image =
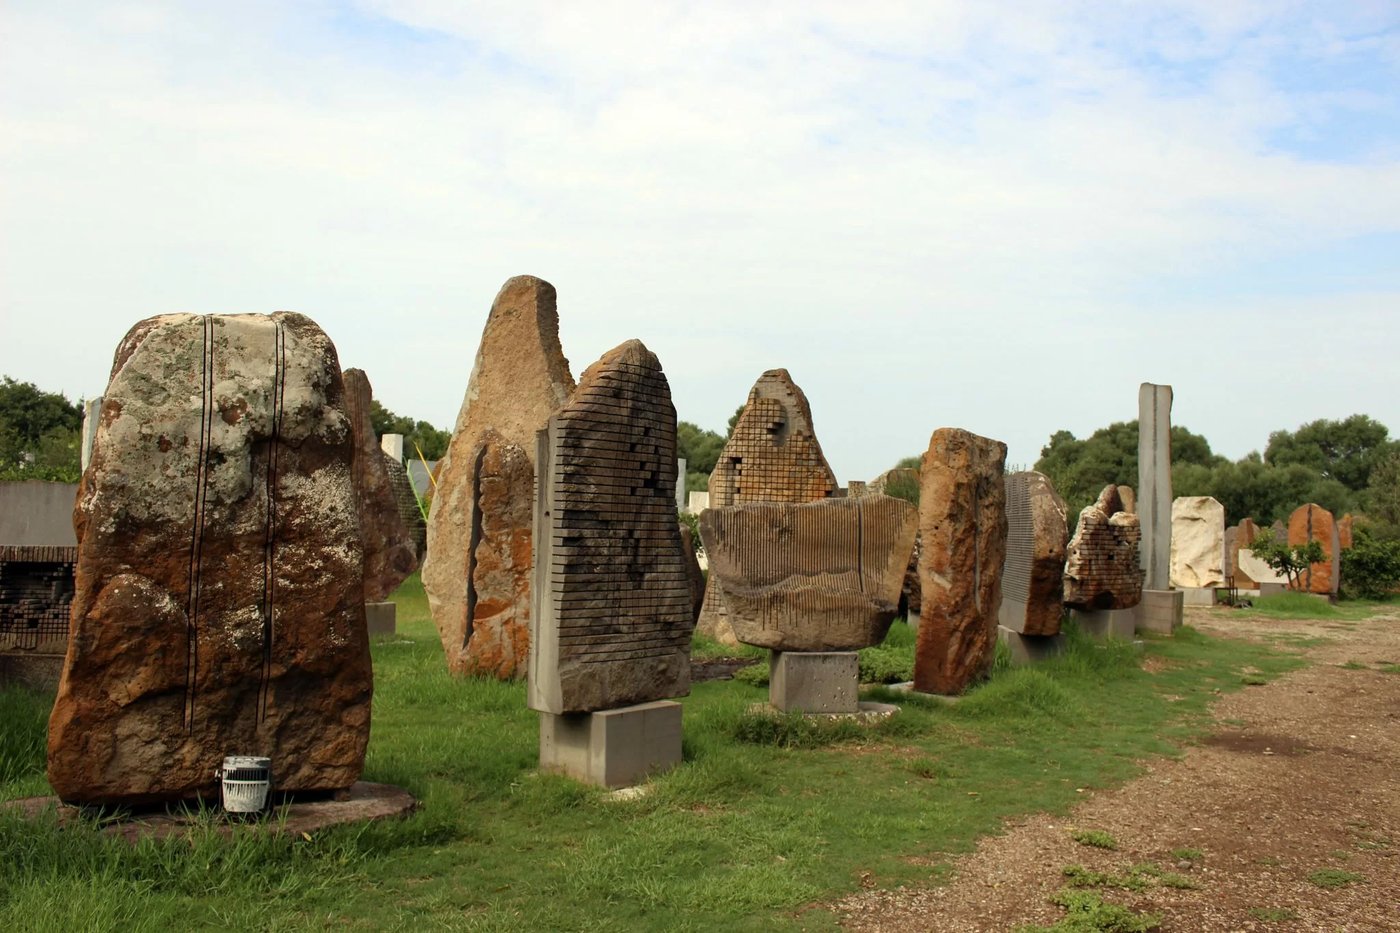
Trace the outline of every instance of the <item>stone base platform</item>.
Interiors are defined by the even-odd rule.
[[[770,704],[779,711],[815,714],[853,714],[858,712],[859,662],[857,652],[809,652],[773,651],[770,657],[770,675],[769,684]]]
[[[1137,610],[1137,631],[1171,634],[1182,625],[1184,612],[1184,593],[1180,590],[1158,590],[1144,589]]]
[[[310,833],[333,826],[407,816],[418,806],[417,800],[406,791],[395,786],[360,781],[339,796],[288,801],[255,818],[225,815],[220,810],[215,825],[220,834],[230,837],[235,831],[297,834]],[[123,811],[125,815],[117,816],[109,813],[101,831],[105,835],[121,837],[131,842],[144,838],[163,838],[188,835],[205,825],[196,808],[177,805],[159,809]],[[84,809],[62,803],[55,795],[21,799],[0,803],[0,809],[17,811],[26,818],[35,819],[51,809],[56,809],[60,826],[79,820]]]
[[[805,718],[816,720],[832,721],[849,719],[866,724],[871,724],[888,719],[900,711],[898,705],[869,701],[858,701],[856,710],[848,712],[820,713],[802,713]],[[756,703],[749,707],[750,713],[775,717],[784,716],[793,711],[778,710],[770,704]]]
[[[1004,626],[998,626],[998,640],[1009,647],[1013,664],[1027,664],[1042,661],[1055,656],[1063,649],[1064,637],[1060,634],[1045,636],[1030,636],[1022,634]]]
[[[1186,587],[1175,590],[1183,594],[1183,604],[1189,606],[1207,607],[1216,605],[1218,601],[1218,593],[1216,587]]]
[[[45,654],[22,651],[0,652],[0,686],[19,684],[34,690],[54,690],[58,685],[64,660],[64,654]]]
[[[370,638],[386,638],[393,637],[396,633],[396,605],[393,601],[365,603],[365,607],[367,631]]]
[[[682,761],[682,706],[674,701],[656,701],[622,708],[579,714],[540,713],[540,770],[559,772],[584,782],[608,788],[616,788],[639,784],[650,775],[671,769]]]
[[[1135,636],[1138,625],[1138,606],[1129,609],[1109,610],[1085,610],[1075,609],[1071,611],[1071,616],[1079,626],[1080,630],[1094,638],[1101,640],[1112,638],[1131,640]]]

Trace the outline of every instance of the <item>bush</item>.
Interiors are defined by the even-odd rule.
[[[1353,546],[1341,553],[1341,587],[1345,598],[1382,599],[1400,586],[1400,540],[1379,540],[1362,531],[1358,530]]]

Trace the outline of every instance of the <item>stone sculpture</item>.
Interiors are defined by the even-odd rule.
[[[74,803],[135,804],[211,795],[216,789],[215,769],[228,753],[270,756],[279,791],[330,791],[348,788],[360,774],[369,733],[373,680],[364,617],[364,564],[352,467],[354,444],[335,347],[310,318],[286,312],[265,315],[169,315],[145,319],[130,330],[117,349],[88,471],[83,476],[74,517],[78,538],[78,566],[70,638],[48,737],[48,780],[61,799]]]
[[[1225,513],[1223,505],[1210,496],[1177,497],[1173,502],[1171,513],[1171,581],[1173,586],[1185,588],[1209,588],[1223,586],[1225,581],[1224,565],[1225,553],[1224,541]]]
[[[611,350],[585,372],[574,395],[539,434],[536,454],[540,478],[534,512],[535,541],[528,693],[530,707],[541,712],[541,763],[609,787],[634,782],[646,773],[680,761],[680,706],[667,699],[689,693],[693,613],[690,589],[674,502],[676,421],[667,381],[655,356],[634,339]]]
[[[425,552],[426,544],[426,522],[418,504],[412,481],[403,463],[396,457],[386,452],[381,453],[399,514],[412,539],[416,556],[420,562]]]
[[[1006,557],[1002,572],[1002,593],[998,619],[1001,626],[1022,636],[1052,636],[1058,634],[1063,613],[1063,578],[1068,538],[1067,507],[1047,476],[1029,470],[1005,476],[1007,528]]]
[[[927,693],[957,694],[989,671],[994,655],[1007,529],[1003,478],[1006,444],[959,429],[941,428],[934,432],[921,464],[919,509],[920,567],[922,607],[915,654],[914,689]]]
[[[459,674],[485,674],[507,679],[524,673],[528,653],[532,538],[530,521],[535,470],[535,435],[570,396],[575,386],[559,342],[556,292],[550,284],[530,275],[508,279],[492,305],[448,451],[440,463],[427,531],[428,552],[421,575],[451,672]]]
[[[1125,509],[1123,487],[1109,485],[1104,488],[1097,501],[1081,511],[1078,525],[1068,547],[1064,583],[1065,604],[1076,608],[1096,611],[1132,608],[1142,599],[1144,573],[1139,564],[1138,549],[1141,533],[1137,515]]]
[[[1290,547],[1304,546],[1310,541],[1316,541],[1321,544],[1324,554],[1323,560],[1303,569],[1297,584],[1303,591],[1325,595],[1335,595],[1338,591],[1340,576],[1340,543],[1337,525],[1331,512],[1315,504],[1309,503],[1294,510],[1289,517],[1287,542]]]
[[[696,544],[694,534],[688,525],[680,524],[679,529],[681,536],[688,585],[690,590],[693,612],[693,620],[698,621],[703,605],[706,578],[699,564],[696,554]]]
[[[784,368],[766,371],[754,385],[732,433],[718,459],[710,478],[708,507],[712,509],[757,502],[801,503],[833,497],[839,487],[813,431],[810,404]],[[733,647],[738,644],[717,586],[709,584],[697,630],[709,637]]]
[[[1251,518],[1243,518],[1237,526],[1227,530],[1226,541],[1226,572],[1232,576],[1235,587],[1241,589],[1257,589],[1259,582],[1242,563],[1239,556],[1240,551],[1248,549],[1261,533],[1257,524]]]
[[[402,519],[383,453],[377,440],[371,420],[372,388],[363,370],[353,369],[344,370],[345,404],[350,417],[355,447],[352,472],[359,510],[361,536],[365,558],[365,603],[384,602],[398,585],[418,568],[417,554],[411,534]]]
[[[1354,516],[1349,513],[1337,521],[1337,527],[1339,544],[1340,550],[1345,550],[1349,549],[1353,546],[1354,536]]]

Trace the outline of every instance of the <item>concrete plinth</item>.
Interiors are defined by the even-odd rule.
[[[682,756],[682,706],[674,701],[657,701],[616,709],[580,714],[541,713],[540,742],[540,770],[560,772],[590,784],[611,788],[638,784],[649,775],[668,770],[681,762]]]
[[[1184,604],[1184,593],[1180,590],[1157,590],[1143,589],[1142,598],[1137,608],[1137,630],[1171,635],[1183,622]]]
[[[1207,607],[1217,605],[1217,589],[1212,587],[1182,587],[1174,591],[1182,594],[1184,605]]]
[[[1064,639],[1062,634],[1043,636],[1027,636],[1003,626],[998,627],[998,640],[1007,645],[1010,649],[1013,664],[1026,664],[1038,662],[1054,656],[1062,650]]]
[[[1287,588],[1286,584],[1280,583],[1261,581],[1258,586],[1258,596],[1263,597],[1276,595],[1284,593]]]
[[[770,660],[770,702],[775,709],[785,712],[820,713],[854,713],[858,711],[859,662],[857,652],[785,652],[773,651]]]
[[[396,604],[392,602],[365,603],[367,631],[371,638],[393,637],[396,633]]]
[[[1079,626],[1080,630],[1094,638],[1101,640],[1112,638],[1131,640],[1137,632],[1139,606],[1127,609],[1094,611],[1075,609],[1071,611],[1071,616]]]
[[[25,652],[0,652],[0,686],[19,684],[34,690],[52,690],[56,688],[60,679],[64,656],[60,654],[45,654]]]

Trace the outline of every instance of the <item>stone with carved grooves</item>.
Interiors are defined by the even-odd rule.
[[[1068,537],[1066,505],[1046,475],[1032,471],[1012,473],[1005,477],[1007,524],[1006,560],[1003,568],[1000,624],[1014,632],[1031,636],[1058,635],[1063,611],[1063,576]]]
[[[1290,547],[1305,545],[1310,541],[1316,541],[1321,544],[1324,554],[1324,560],[1310,565],[1301,572],[1298,582],[1300,590],[1317,594],[1337,594],[1340,575],[1340,537],[1337,524],[1331,512],[1315,504],[1309,503],[1294,510],[1289,517],[1287,542]]]

